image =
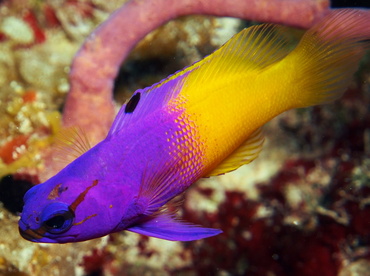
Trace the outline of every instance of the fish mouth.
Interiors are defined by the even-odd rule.
[[[24,230],[20,227],[19,228],[19,232],[22,237],[27,240],[32,241],[37,241],[43,238],[44,236],[45,231],[39,231],[43,228],[34,230],[30,229]]]
[[[48,234],[45,228],[41,227],[36,229],[30,229],[24,222],[20,220],[19,223],[19,227],[18,227],[20,235],[25,239],[32,242],[45,243],[63,243],[72,242],[76,239],[78,235],[71,235],[60,237],[63,239],[59,240],[56,236],[54,239],[50,237],[48,237]]]
[[[32,241],[36,241],[41,238],[43,237],[41,236],[36,232],[30,229],[28,229],[24,231],[19,227],[19,232],[22,237],[27,240]]]
[[[45,230],[43,227],[41,227],[37,229],[30,229],[21,219],[19,222],[19,227],[18,227],[20,235],[25,239],[31,241],[37,241],[43,238],[46,231]]]

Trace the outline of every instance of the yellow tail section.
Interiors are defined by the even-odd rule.
[[[370,45],[370,12],[361,10],[344,9],[330,12],[323,20],[307,31],[296,48],[283,60],[281,71],[291,75],[290,84],[293,89],[291,95],[291,108],[298,107],[304,107],[319,104],[328,103],[341,97],[348,87],[353,76],[359,65],[359,62]],[[286,68],[290,68],[291,72],[287,72]],[[294,64],[294,66],[289,66],[289,64]]]

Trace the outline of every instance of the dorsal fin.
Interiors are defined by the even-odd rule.
[[[295,41],[288,30],[288,27],[269,24],[262,24],[247,28],[236,34],[221,47],[208,56],[188,67],[170,76],[161,82],[163,84],[185,74],[196,75],[196,78],[192,78],[196,85],[198,80],[203,82],[213,78],[219,74],[226,74],[242,72],[246,70],[262,69],[282,59],[292,51],[292,46]],[[188,80],[186,85],[189,85]]]
[[[55,153],[54,156],[54,160],[65,165],[69,164],[71,162],[92,148],[85,133],[80,127],[70,127],[61,130],[56,134],[54,144]]]
[[[187,80],[186,86],[189,90],[197,89],[198,94],[203,82],[204,83],[214,82],[215,79],[223,78],[230,81],[230,78],[237,77],[246,72],[259,72],[263,69],[281,60],[285,57],[292,51],[291,46],[294,40],[287,32],[287,27],[280,26],[276,26],[269,24],[264,24],[255,26],[243,30],[234,36],[219,49],[212,54],[196,64],[199,68],[192,72]]]
[[[234,170],[238,168],[243,165],[247,164],[251,162],[257,158],[262,149],[264,138],[262,132],[262,128],[259,128],[255,131],[254,131],[246,141],[228,157],[222,161],[223,162],[207,175],[207,177],[214,176],[226,173]]]
[[[181,89],[187,74],[183,74],[183,75],[171,80],[166,79],[159,83],[147,88],[137,90],[128,101],[122,106],[117,115],[115,119],[109,132],[108,137],[116,133],[132,122],[144,117],[158,109],[162,108],[164,106],[172,99],[177,96]]]

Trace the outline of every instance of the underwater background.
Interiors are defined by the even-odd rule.
[[[70,87],[68,76],[73,57],[88,35],[115,10],[126,1],[120,0],[103,1],[99,0],[14,0],[0,2],[0,256],[0,275],[231,275],[300,275],[304,276],[315,275],[332,276],[370,275],[370,56],[366,56],[350,87],[342,99],[332,104],[285,112],[265,126],[266,143],[260,157],[251,164],[225,175],[200,180],[187,191],[180,213],[185,220],[208,227],[221,229],[225,232],[214,237],[193,242],[171,242],[143,236],[125,231],[87,242],[68,244],[35,244],[22,239],[18,232],[19,214],[22,210],[22,195],[32,186],[39,183],[47,162],[43,157],[60,129],[64,101]],[[118,108],[136,89],[148,86],[211,53],[241,29],[255,23],[233,18],[221,18],[197,15],[184,17],[171,21],[148,35],[139,43],[122,65],[115,82],[114,97]],[[368,6],[367,1],[336,1],[332,6]],[[301,31],[293,28],[290,35],[299,37]]]

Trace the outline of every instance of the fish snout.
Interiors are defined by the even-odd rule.
[[[43,228],[39,228],[34,230],[32,229],[25,223],[21,220],[19,222],[19,227],[18,227],[20,235],[25,239],[31,241],[36,242],[40,240],[40,239],[44,237],[45,231]]]

